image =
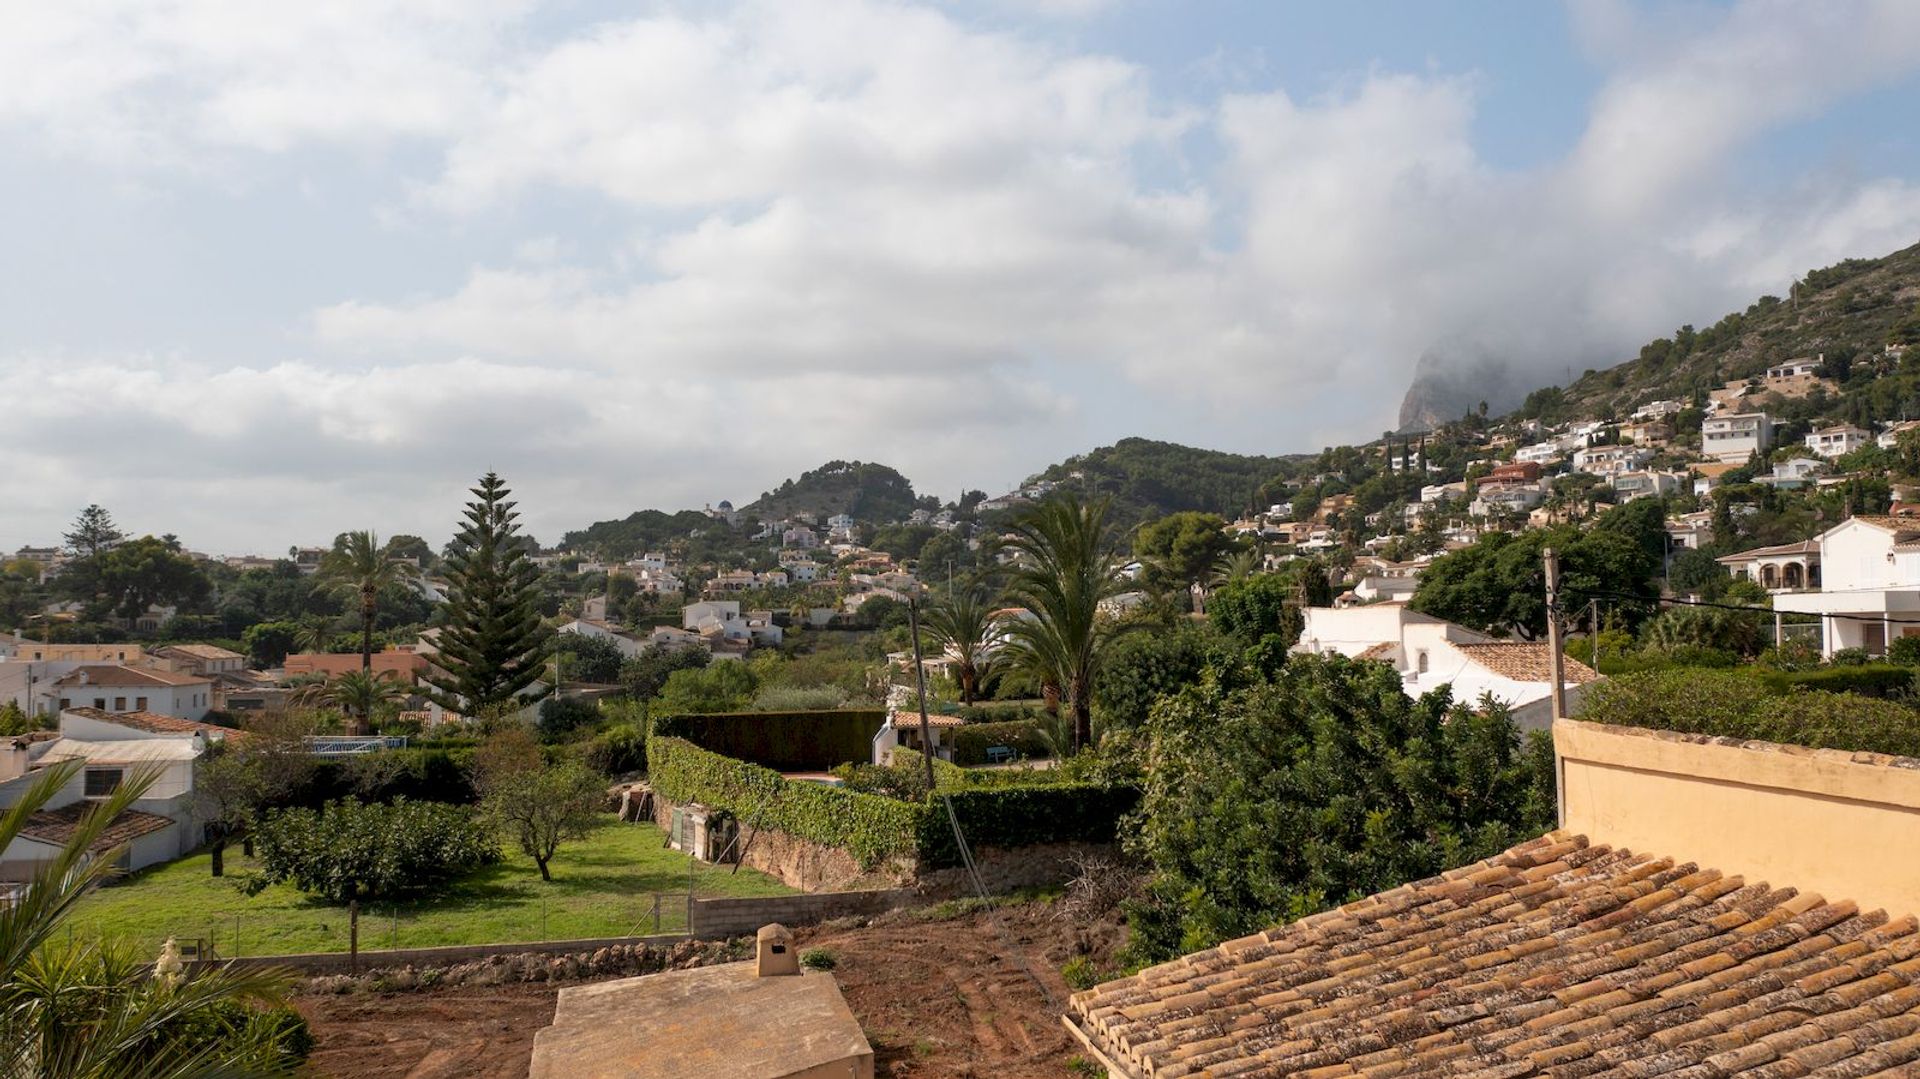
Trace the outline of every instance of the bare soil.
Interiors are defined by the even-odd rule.
[[[891,1079],[1062,1079],[1076,1074],[1066,1064],[1079,1048],[1059,1023],[1069,993],[1059,967],[1076,954],[1087,954],[1104,967],[1122,934],[1115,923],[1071,926],[1046,903],[1002,907],[995,919],[977,911],[946,920],[926,920],[915,911],[898,912],[858,926],[826,926],[797,931],[799,947],[830,951],[839,984],[875,1049],[877,1075]],[[301,997],[297,1002],[318,1038],[308,1074],[343,1079],[522,1079],[528,1070],[534,1033],[551,1022],[557,987],[542,983],[390,993]]]

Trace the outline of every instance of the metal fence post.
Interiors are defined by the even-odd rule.
[[[350,965],[350,973],[357,975],[358,971],[358,930],[359,908],[357,899],[352,899],[349,905],[350,937],[349,941]]]

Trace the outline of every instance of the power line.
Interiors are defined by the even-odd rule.
[[[1748,613],[1838,619],[1874,624],[1920,625],[1920,617],[1909,618],[1838,612],[1834,613],[1782,611],[1769,607],[1733,604],[1679,597],[1660,597],[1652,598],[1625,593],[1593,589],[1570,588],[1565,591],[1572,593],[1576,592],[1584,596],[1604,598],[1650,606],[1694,606]]]

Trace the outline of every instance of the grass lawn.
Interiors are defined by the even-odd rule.
[[[555,880],[543,883],[531,859],[504,843],[505,859],[452,884],[439,893],[407,902],[362,904],[359,942],[362,950],[633,935],[653,932],[653,894],[663,892],[660,931],[683,929],[690,866],[696,896],[760,896],[788,894],[794,890],[755,870],[703,864],[663,846],[663,834],[655,825],[622,823],[608,814],[585,841],[565,843],[550,866]],[[349,932],[347,910],[278,883],[249,898],[238,885],[258,871],[236,843],[227,849],[226,878],[211,877],[209,856],[204,852],[143,871],[87,897],[69,920],[74,934],[102,934],[156,954],[166,937],[211,939],[219,956],[346,951]]]

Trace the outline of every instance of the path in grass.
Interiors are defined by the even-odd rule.
[[[698,863],[663,846],[663,834],[655,825],[620,823],[609,814],[584,841],[564,844],[550,867],[555,880],[542,883],[533,861],[506,843],[504,862],[481,870],[434,895],[411,902],[362,904],[359,947],[374,949],[619,936],[654,932],[652,895],[664,892],[661,931],[684,929],[684,902],[691,865],[695,895],[763,896],[793,893],[776,879],[749,869]],[[306,895],[287,885],[273,885],[249,898],[239,887],[257,868],[235,845],[227,849],[227,878],[211,877],[209,855],[202,853],[144,871],[88,897],[69,920],[75,935],[101,934],[156,953],[166,937],[212,939],[220,957],[237,954],[256,955],[348,950],[348,911]]]

